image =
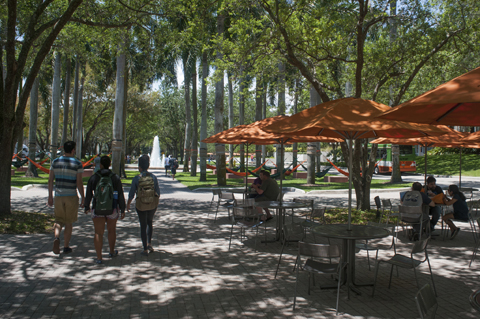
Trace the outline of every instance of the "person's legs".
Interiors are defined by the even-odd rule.
[[[93,219],[95,233],[94,238],[94,245],[96,252],[97,256],[97,260],[102,260],[102,259],[103,237],[105,229],[105,217],[97,217]]]
[[[146,212],[137,210],[137,214],[139,219],[140,225],[141,234],[141,238],[143,246],[144,252],[147,252],[147,231],[146,233],[147,225],[147,216]]]
[[[153,218],[156,211],[156,209],[146,212],[147,218],[146,223],[147,221],[147,232],[146,230],[147,236],[147,247],[150,246],[151,248],[151,244],[153,232]]]
[[[72,235],[73,225],[73,224],[69,223],[71,224],[65,224],[64,237],[64,248],[69,248],[69,243]]]
[[[117,219],[108,219],[107,217],[107,226],[108,236],[109,248],[110,254],[115,255],[116,234],[116,229]]]
[[[431,223],[430,226],[432,231],[433,231],[437,223],[440,218],[441,212],[441,208],[438,206],[434,206],[436,207],[431,207],[430,210],[429,214],[432,215],[432,218],[430,222]]]
[[[59,254],[60,252],[60,236],[63,225],[60,223],[56,222],[54,225],[54,241],[52,250],[55,254]]]
[[[454,219],[454,214],[452,213],[451,213],[444,215],[442,218],[444,222],[448,225],[452,233],[457,229],[456,225],[452,222],[453,217]]]

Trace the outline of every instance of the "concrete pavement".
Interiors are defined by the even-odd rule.
[[[254,251],[254,233],[247,231],[247,239],[241,244],[238,229],[234,229],[231,251],[227,250],[231,229],[225,209],[221,209],[216,224],[210,206],[211,192],[192,192],[177,182],[165,177],[164,172],[156,171],[162,191],[159,209],[154,219],[154,253],[147,257],[140,255],[141,243],[136,212],[128,213],[124,221],[118,221],[117,238],[118,257],[109,260],[106,237],[104,247],[104,265],[94,264],[93,227],[90,217],[81,213],[75,226],[71,245],[74,253],[66,255],[55,255],[51,252],[53,235],[0,235],[0,318],[241,318],[326,318],[335,316],[336,291],[313,288],[310,295],[307,294],[307,275],[301,274],[298,288],[297,309],[292,311],[295,277],[292,270],[296,252],[295,243],[286,247],[277,279],[274,275],[281,247],[281,243],[258,244]],[[478,279],[480,259],[468,267],[474,243],[467,223],[459,223],[462,230],[455,240],[432,239],[428,247],[438,295],[439,307],[436,318],[478,318],[479,313],[472,309],[468,301],[471,292],[480,288]],[[340,318],[416,318],[418,314],[414,299],[417,289],[412,271],[400,269],[400,278],[394,276],[392,286],[388,289],[389,268],[381,265],[375,297],[370,297],[372,287],[360,287],[361,295],[352,294],[348,301],[345,286],[340,291]],[[35,188],[23,191],[12,191],[12,206],[16,209],[51,212],[46,206],[46,188]],[[341,192],[323,192],[315,195],[318,204],[344,206],[346,202],[346,191]],[[370,282],[375,272],[368,270],[366,253],[362,251],[356,254],[357,281]],[[419,277],[421,285],[430,282],[428,266],[421,265]],[[398,244],[399,251],[408,252],[412,244],[400,233]],[[378,193],[383,198],[398,198],[398,190]],[[328,277],[316,276],[316,284],[333,283]],[[273,236],[273,224],[267,224],[267,236]],[[380,258],[391,256],[393,252],[380,252]],[[440,186],[447,186],[452,180],[439,181]],[[288,192],[287,199],[301,194]],[[328,242],[316,236],[317,242]],[[314,241],[310,233],[307,240]]]

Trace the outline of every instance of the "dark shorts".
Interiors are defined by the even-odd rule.
[[[255,199],[256,202],[270,201],[272,201],[263,195],[265,194],[260,194],[256,196]]]
[[[168,169],[170,168],[170,165],[165,165],[165,168]]]

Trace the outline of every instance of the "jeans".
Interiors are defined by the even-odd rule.
[[[432,231],[434,230],[435,226],[440,218],[441,212],[441,207],[437,206],[433,207],[430,207],[429,214],[432,215],[432,218],[430,222],[430,226]]]
[[[153,218],[156,211],[156,209],[152,209],[152,210],[145,211],[141,211],[137,210],[137,212],[140,224],[141,236],[143,246],[144,250],[147,250],[147,244],[150,244],[151,242],[153,231]],[[148,241],[147,239],[148,236]]]

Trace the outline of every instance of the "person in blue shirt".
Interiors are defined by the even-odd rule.
[[[142,244],[143,244],[143,250],[141,254],[148,257],[149,252],[153,252],[154,250],[151,243],[153,232],[153,218],[157,208],[152,209],[143,211],[136,209],[138,216],[140,224]],[[128,201],[126,205],[127,212],[131,211],[130,210],[130,205],[136,195],[139,183],[140,177],[148,174],[152,177],[154,182],[154,186],[156,194],[160,195],[160,189],[158,183],[157,177],[155,175],[148,172],[149,164],[149,155],[142,155],[138,161],[138,167],[140,174],[134,177],[132,181],[131,187],[129,192]]]
[[[439,194],[443,193],[443,191],[441,187],[436,184],[436,180],[433,176],[429,176],[426,181],[426,193],[430,199],[431,198],[432,198]],[[432,234],[435,230],[435,226],[440,218],[441,214],[441,208],[438,206],[434,206],[430,208],[429,213],[432,217],[430,226]]]
[[[442,218],[446,223],[449,227],[451,231],[451,239],[454,239],[460,230],[460,228],[455,225],[452,221],[452,219],[456,219],[466,221],[468,221],[468,210],[469,212],[468,206],[466,202],[466,198],[463,193],[459,191],[458,185],[450,185],[447,190],[448,194],[452,199],[444,198],[445,205],[453,205],[453,213],[446,214]]]

